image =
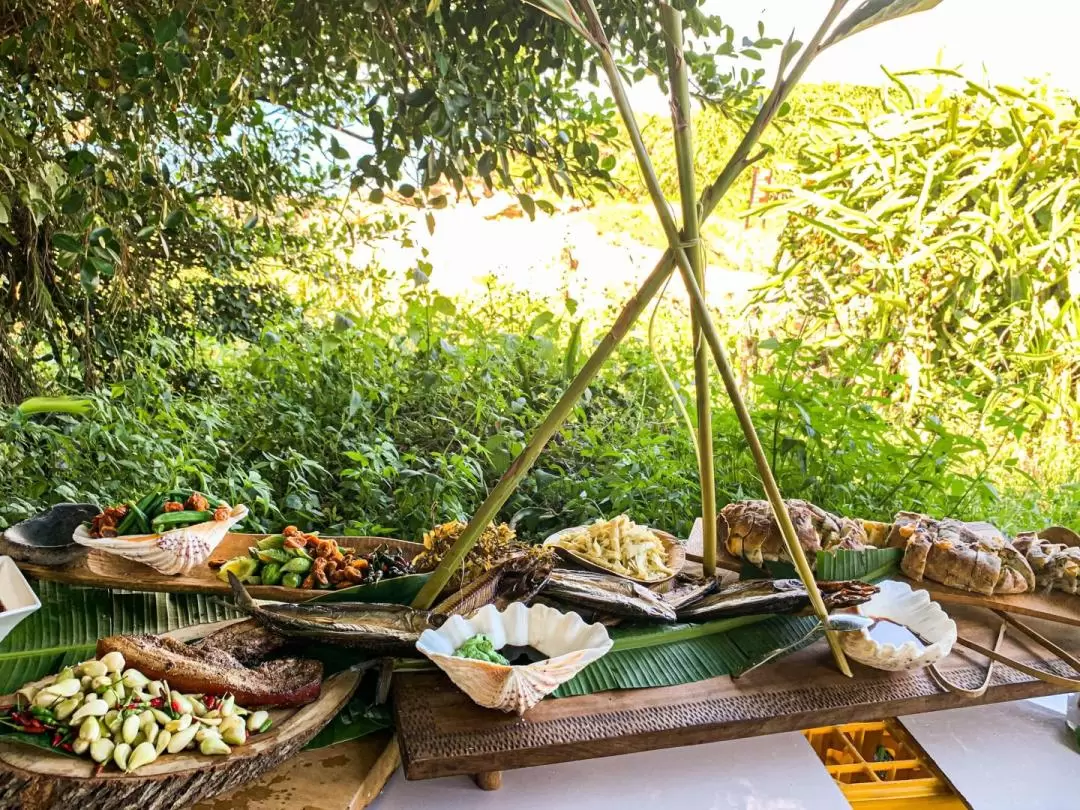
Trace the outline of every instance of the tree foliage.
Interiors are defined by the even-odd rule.
[[[5,359],[0,362],[0,396],[10,398],[34,386],[34,365],[42,340],[62,382],[94,386],[114,344],[136,338],[149,320],[164,321],[190,289],[177,290],[176,277],[190,267],[227,280],[264,255],[282,255],[290,229],[311,206],[332,200],[336,212],[354,195],[440,208],[446,201],[442,187],[467,195],[466,177],[477,176],[527,195],[534,188],[577,194],[610,187],[610,159],[600,151],[618,137],[609,104],[580,91],[597,77],[582,42],[546,16],[516,2],[419,4],[385,0],[242,0],[230,2],[138,0],[106,4],[81,0],[11,0],[0,17],[0,294],[5,304],[0,320]],[[720,101],[745,96],[751,78],[725,66],[752,46],[735,47],[733,31],[688,0],[688,21],[704,45],[695,61],[700,92]],[[630,2],[611,0],[601,13],[615,32],[621,66],[637,79],[663,63],[661,34]]]
[[[875,116],[844,114],[816,117],[802,139],[799,183],[789,186],[787,198],[771,205],[788,215],[771,299],[793,301],[805,326],[819,325],[834,347],[875,343],[878,389],[889,390],[911,413],[941,413],[941,399],[966,400],[975,412],[1013,430],[1056,417],[1067,432],[1080,414],[1080,182],[1080,109],[1076,101],[1038,84],[1021,89],[1002,86],[984,87],[950,72],[934,71],[943,81],[924,93],[897,75],[888,112]]]

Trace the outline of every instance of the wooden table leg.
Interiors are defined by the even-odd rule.
[[[500,789],[502,785],[502,771],[490,771],[488,772],[481,772],[473,775],[473,780],[480,789],[491,791]]]

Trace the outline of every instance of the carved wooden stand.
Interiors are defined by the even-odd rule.
[[[720,677],[688,685],[600,693],[582,697],[545,700],[521,718],[477,707],[440,672],[397,673],[394,689],[396,719],[406,777],[412,779],[475,774],[481,787],[499,784],[491,769],[503,770],[797,730],[820,726],[1058,694],[1070,690],[1033,678],[999,663],[987,692],[976,700],[941,690],[925,672],[886,673],[855,665],[855,678],[844,678],[831,663],[827,647],[821,641],[774,664],[763,666],[742,680]],[[949,607],[962,636],[991,647],[1000,620],[987,610],[958,605]],[[982,655],[958,648],[940,666],[954,684],[978,686],[988,664]],[[1066,677],[1077,677],[1068,666],[1037,647],[1010,635],[1001,650],[1017,660]],[[1080,628],[1033,620],[1029,624],[1071,653],[1080,652]]]

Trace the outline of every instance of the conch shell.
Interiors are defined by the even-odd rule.
[[[228,518],[221,521],[209,521],[186,527],[179,527],[162,533],[105,538],[92,538],[85,526],[76,527],[73,537],[75,542],[93,549],[98,549],[148,566],[165,575],[175,575],[186,574],[193,568],[206,562],[214,549],[232,526],[246,517],[249,511],[245,505],[233,506]]]
[[[542,604],[526,607],[522,602],[514,602],[502,613],[492,605],[483,606],[470,620],[455,614],[437,630],[424,630],[415,646],[444,672],[478,705],[521,715],[610,649],[613,643],[605,628],[598,624],[587,624],[575,613],[564,613]],[[467,640],[478,634],[488,635],[497,650],[507,645],[522,647],[529,646],[550,657],[527,665],[510,666],[454,656],[454,652]]]

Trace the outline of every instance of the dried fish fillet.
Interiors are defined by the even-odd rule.
[[[612,615],[628,617],[656,619],[669,622],[675,620],[675,610],[656,594],[643,586],[619,577],[590,572],[555,569],[551,573],[542,592],[544,596],[574,605],[582,605]]]
[[[797,579],[775,580],[743,580],[722,588],[720,592],[704,598],[681,609],[678,613],[678,620],[697,622],[748,615],[800,613],[810,607],[810,598],[805,586]],[[879,589],[875,586],[858,580],[837,582],[821,582],[817,583],[827,610],[833,610],[852,606],[866,602]]]

